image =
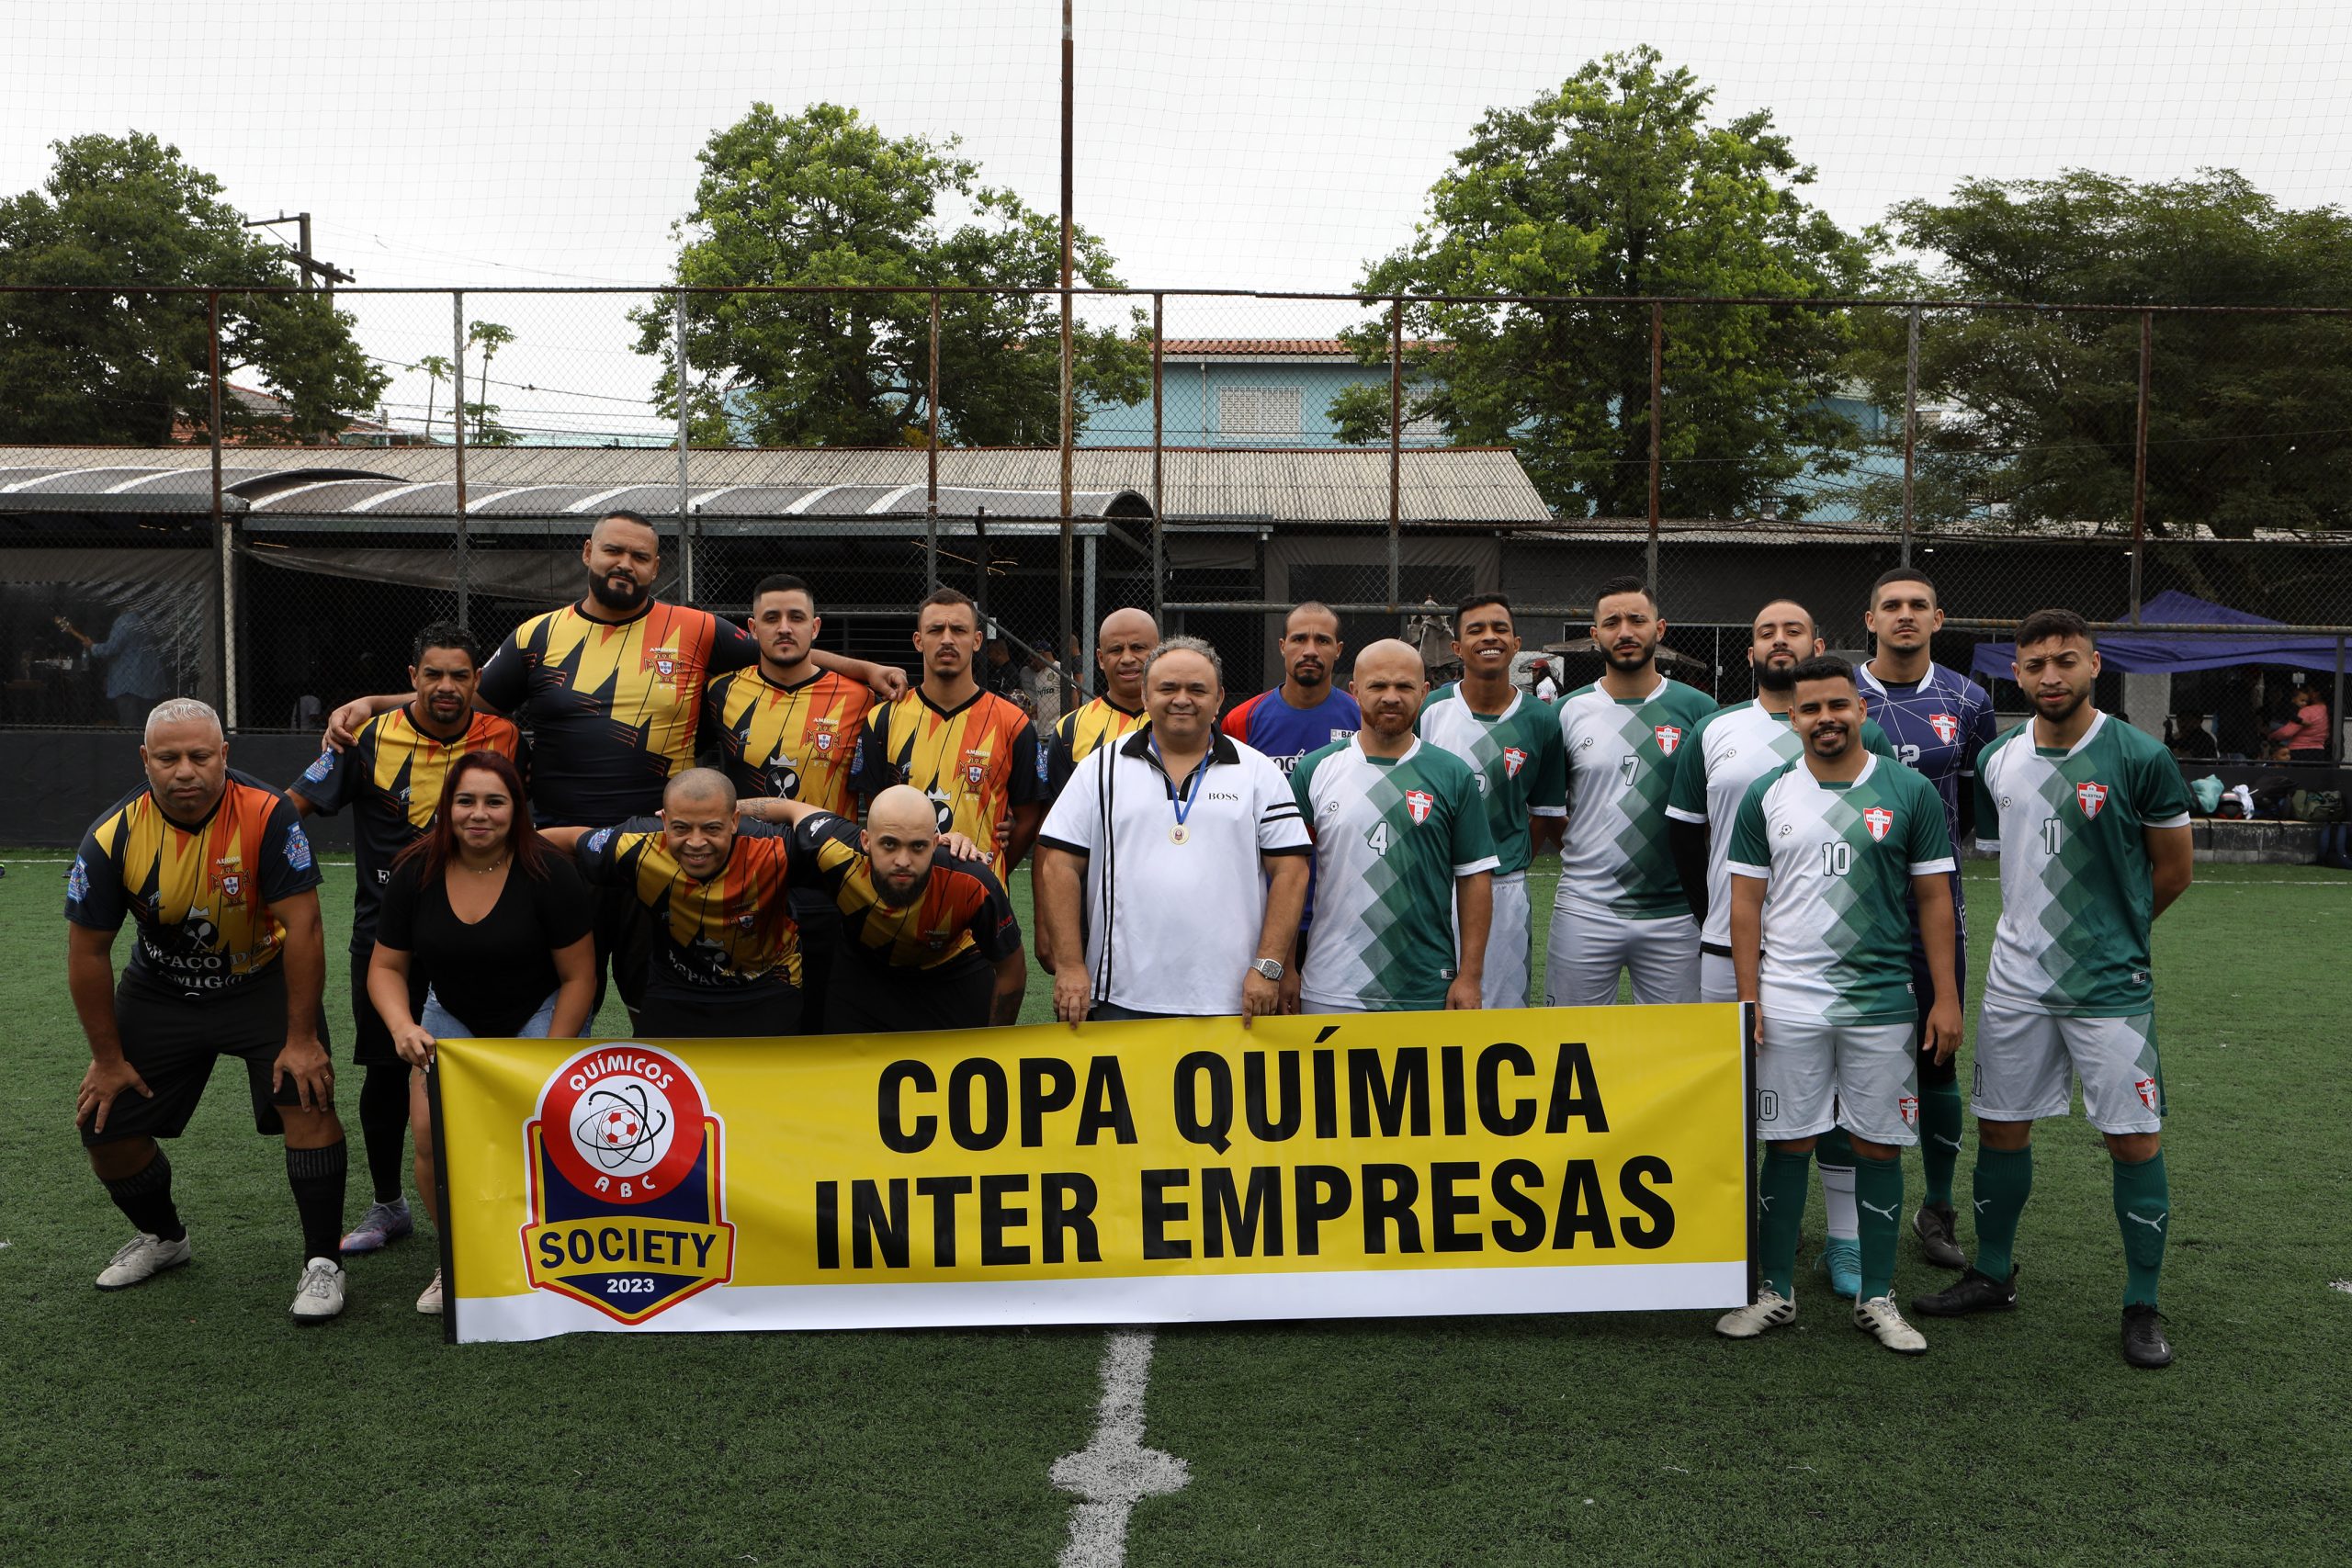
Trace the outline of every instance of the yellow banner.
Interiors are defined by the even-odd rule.
[[[1748,1077],[1736,1007],[1713,1005],[1302,1017],[1173,1021],[783,1040],[443,1042],[432,1089],[443,1186],[447,1332],[458,1340],[527,1338],[582,1329],[843,1327],[1721,1307],[1749,1299]]]

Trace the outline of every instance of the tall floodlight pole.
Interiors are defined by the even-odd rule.
[[[1074,0],[1062,0],[1060,179],[1060,231],[1059,570],[1059,634],[1053,658],[1057,662],[1065,658],[1073,635],[1073,459],[1074,424],[1072,302],[1073,253]]]

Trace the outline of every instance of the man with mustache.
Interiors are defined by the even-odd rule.
[[[1546,1005],[1613,1005],[1622,971],[1631,971],[1634,1000],[1647,1005],[1698,1000],[1699,930],[1690,912],[1668,844],[1666,810],[1678,751],[1715,705],[1703,693],[1659,675],[1656,656],[1666,627],[1654,594],[1641,580],[1625,576],[1601,583],[1597,591],[1591,637],[1607,665],[1599,682],[1570,694],[1556,707],[1566,758],[1568,803],[1560,875],[1547,945]]]

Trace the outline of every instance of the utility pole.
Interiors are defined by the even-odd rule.
[[[1063,0],[1061,46],[1060,238],[1059,556],[1059,633],[1053,658],[1057,663],[1066,659],[1073,632],[1073,527],[1074,364],[1071,312],[1073,278],[1074,73],[1073,0]]]
[[[312,249],[311,215],[308,211],[291,215],[282,213],[272,219],[245,221],[243,226],[247,229],[272,228],[291,222],[298,226],[299,246],[292,254],[292,259],[303,274],[303,287],[307,289],[313,288],[313,278],[323,278],[326,291],[332,294],[334,284],[356,282],[356,276],[317,258]]]

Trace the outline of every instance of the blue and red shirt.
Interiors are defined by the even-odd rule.
[[[1223,733],[1265,754],[1286,774],[1294,772],[1299,761],[1307,755],[1352,738],[1362,727],[1361,709],[1352,697],[1333,688],[1316,706],[1301,709],[1287,703],[1278,686],[1241,703],[1222,719]]]

